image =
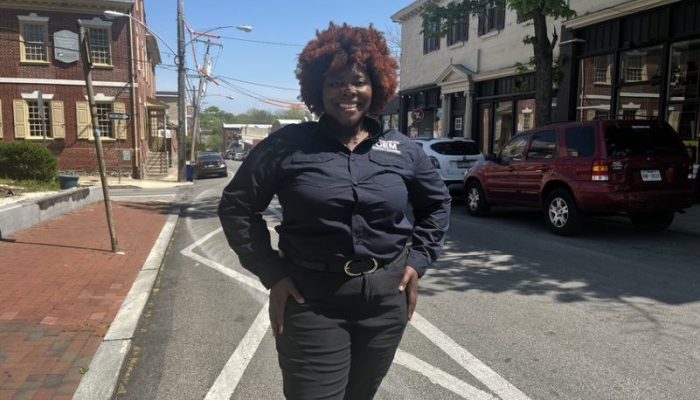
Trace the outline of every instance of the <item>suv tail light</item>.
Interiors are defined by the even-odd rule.
[[[440,169],[440,165],[438,159],[432,156],[429,156],[429,158],[431,162],[436,169]]]
[[[609,181],[610,178],[609,173],[609,168],[608,164],[606,160],[594,160],[592,167],[592,172],[591,181]]]

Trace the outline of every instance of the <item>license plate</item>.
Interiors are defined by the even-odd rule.
[[[659,170],[641,170],[640,172],[642,181],[647,182],[657,182],[662,180],[661,175]]]
[[[468,168],[470,164],[468,161],[457,161],[457,168]]]

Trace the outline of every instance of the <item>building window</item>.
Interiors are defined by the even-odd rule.
[[[45,137],[52,138],[51,129],[51,122],[49,108],[45,103],[43,110],[43,116],[37,100],[27,100],[27,105],[29,133],[30,137],[36,137],[40,138]]]
[[[454,120],[454,127],[455,131],[462,131],[463,127],[463,118],[461,117],[456,117]]]
[[[449,46],[460,42],[464,42],[468,40],[469,15],[467,13],[461,21],[456,22],[452,24],[447,34],[447,45]]]
[[[100,133],[101,137],[108,138],[115,138],[112,121],[108,118],[108,114],[112,112],[112,103],[97,103],[96,106],[97,110],[98,128],[100,129]]]
[[[641,56],[628,56],[625,61],[624,77],[626,82],[643,81],[643,60]]]
[[[22,23],[21,28],[22,38],[21,36],[22,56],[22,61],[48,61],[47,30],[46,24],[40,23]]]
[[[422,34],[424,35],[423,52],[425,54],[438,50],[440,47],[440,34],[439,36],[440,28],[440,20],[436,20],[430,22],[427,30]]]
[[[112,65],[111,54],[111,45],[110,47],[111,39],[110,30],[106,28],[100,28],[90,27],[88,30],[88,35],[91,59],[93,64]]]
[[[490,2],[485,5],[484,11],[479,16],[479,28],[478,26],[479,36],[493,31],[502,30],[505,25],[505,8],[503,5],[499,5],[494,2]]]
[[[598,84],[609,84],[610,82],[608,73],[610,64],[608,57],[604,56],[594,57],[594,72],[593,83]]]
[[[623,52],[621,55],[621,75],[625,83],[645,81],[658,81],[661,77],[661,68],[663,56],[663,50],[662,46],[651,47]]]

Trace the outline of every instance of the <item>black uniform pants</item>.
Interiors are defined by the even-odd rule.
[[[407,302],[405,293],[400,293],[398,287],[403,274],[404,267],[398,267],[391,270],[381,269],[372,274],[355,278],[337,277],[330,273],[315,273],[305,277],[297,275],[295,280],[306,299],[306,303],[299,304],[291,298],[286,304],[283,334],[276,341],[280,365],[282,370],[285,397],[289,400],[313,400],[317,399],[340,400],[367,400],[372,399],[390,367],[407,323]],[[322,292],[330,287],[334,289],[332,295],[314,299],[313,286],[322,285],[325,280],[326,286],[316,288]],[[335,279],[343,279],[340,283]]]

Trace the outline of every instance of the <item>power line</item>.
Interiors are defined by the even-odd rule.
[[[299,44],[287,43],[279,42],[265,41],[246,39],[234,37],[226,36],[220,36],[221,39],[223,39],[241,41],[256,43],[262,44],[282,46],[293,47],[298,47],[302,48],[306,45]]]

